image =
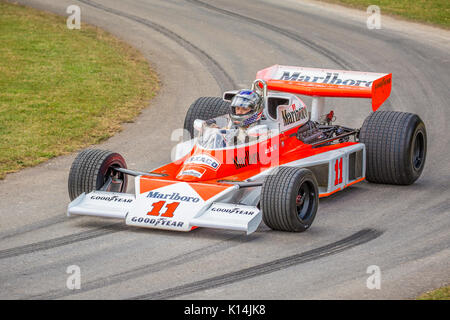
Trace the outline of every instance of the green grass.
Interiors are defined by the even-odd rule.
[[[375,5],[379,6],[382,14],[388,14],[404,18],[410,20],[447,28],[450,28],[450,0],[322,0],[325,1],[341,4],[360,9],[366,10],[369,5]]]
[[[66,18],[25,7],[0,1],[0,179],[5,177],[6,173],[13,172],[25,167],[32,166],[53,157],[64,154],[101,141],[121,130],[121,123],[132,121],[147,104],[159,87],[158,79],[142,55],[137,51],[111,35],[97,28],[81,23],[81,30],[69,30],[66,25]]]
[[[449,285],[423,294],[416,299],[420,300],[450,300],[450,285]]]

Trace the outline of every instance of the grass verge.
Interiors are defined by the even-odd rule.
[[[445,286],[441,288],[425,293],[421,295],[416,299],[421,300],[450,300],[450,284],[449,286]]]
[[[450,27],[450,0],[320,0],[322,1],[340,4],[351,7],[366,10],[369,5],[376,5],[380,7],[381,14],[387,14],[407,19],[413,21],[420,22],[449,29]]]
[[[158,90],[159,84],[156,74],[152,71],[146,59],[135,49],[102,30],[82,23],[80,30],[69,30],[66,25],[66,18],[43,12],[31,8],[0,1],[0,179],[4,178],[7,173],[40,163],[50,158],[69,153],[86,146],[100,142],[121,130],[121,123],[132,121],[148,103]]]

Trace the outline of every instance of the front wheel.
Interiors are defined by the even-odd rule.
[[[280,167],[276,173],[267,177],[262,187],[260,204],[263,216],[263,220],[266,225],[272,229],[276,230],[294,232],[302,232],[307,230],[311,225],[315,218],[318,207],[319,192],[316,179],[313,173],[307,169],[301,169],[293,167]]]
[[[69,173],[68,186],[69,196],[72,201],[84,192],[88,193],[94,190],[99,190],[108,184],[108,188],[104,191],[122,192],[126,192],[127,186],[127,176],[124,174],[113,169],[114,167],[119,168],[127,168],[126,162],[120,154],[109,151],[94,149],[87,149],[80,152],[73,162]]]

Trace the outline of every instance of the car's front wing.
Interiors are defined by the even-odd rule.
[[[189,231],[197,227],[207,227],[243,231],[249,234],[256,230],[262,219],[260,210],[254,206],[250,206],[219,202],[224,196],[237,190],[238,186],[228,185],[212,185],[201,183],[190,183],[175,181],[154,179],[149,177],[136,177],[136,194],[129,194],[98,191],[94,191],[87,194],[83,193],[68,205],[67,215],[85,215],[124,219],[127,225],[142,227],[180,231]]]

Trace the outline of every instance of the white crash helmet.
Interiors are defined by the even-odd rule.
[[[231,101],[230,108],[230,118],[234,124],[240,126],[245,127],[250,125],[261,119],[262,114],[263,110],[263,99],[260,94],[253,90],[250,90],[241,90],[235,95]],[[248,109],[248,112],[244,114],[236,114],[236,107]]]

